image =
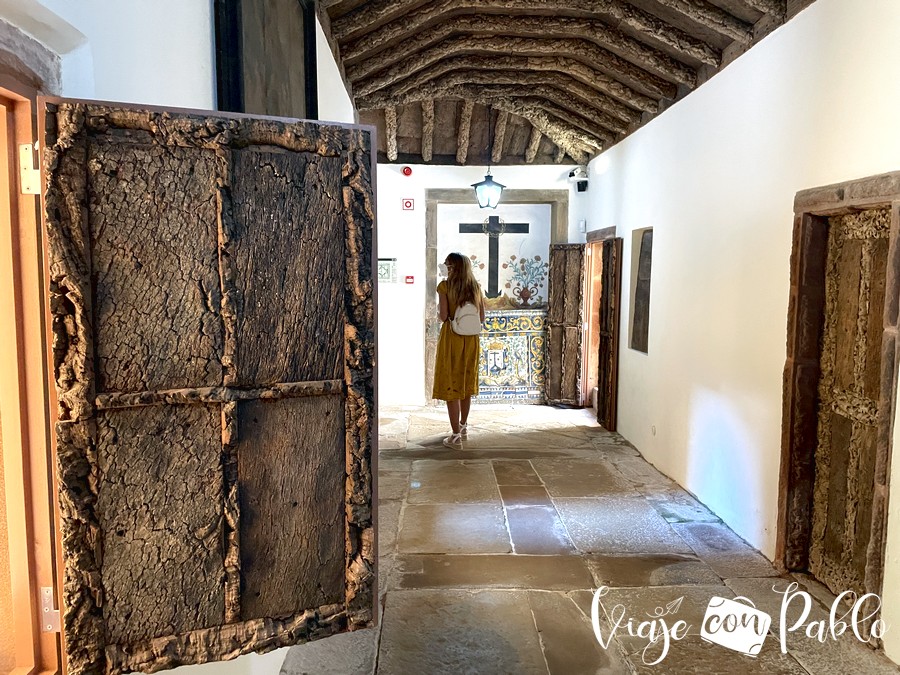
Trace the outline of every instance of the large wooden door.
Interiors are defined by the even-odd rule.
[[[582,346],[583,329],[582,317],[585,247],[581,244],[552,244],[550,250],[548,317],[548,372],[546,382],[546,399],[549,404],[581,406]]]
[[[621,256],[623,239],[619,238],[603,241],[602,248],[602,273],[600,311],[599,370],[598,383],[597,412],[598,423],[609,431],[616,431],[617,407],[618,370],[621,280]]]
[[[373,621],[375,552],[372,501],[374,424],[373,139],[369,128],[159,111],[57,100],[47,104],[45,139],[45,211],[48,229],[53,347],[58,403],[57,446],[64,573],[64,633],[70,674],[151,671],[285,646],[368,625]]]
[[[882,550],[869,551],[872,532],[879,402],[891,393],[883,391],[881,362],[886,275],[891,215],[889,207],[834,217],[829,220],[829,242],[825,288],[825,325],[822,345],[812,530],[809,561],[810,571],[836,593],[853,590],[861,594],[867,591],[868,560],[882,560]]]

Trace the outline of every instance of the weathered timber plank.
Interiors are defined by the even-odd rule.
[[[109,639],[115,645],[194,630],[221,623],[224,617],[224,575],[221,448],[221,421],[218,406],[163,406],[134,410],[108,411],[98,413],[97,462],[100,479],[96,509],[102,540],[103,614]]]
[[[422,113],[422,130],[421,153],[423,161],[427,163],[431,161],[433,156],[434,126],[435,118],[434,100],[421,101]]]
[[[287,616],[310,608],[342,601],[344,591],[344,508],[343,495],[345,468],[343,399],[339,395],[275,401],[246,401],[238,404],[238,439],[236,446],[240,503],[240,568],[242,580],[241,615],[242,620]]]
[[[471,129],[472,115],[474,104],[472,100],[465,100],[462,104],[462,108],[459,118],[457,152],[457,163],[465,166],[468,153]]]
[[[371,57],[384,49],[407,43],[412,35],[440,21],[450,21],[457,15],[474,13],[488,8],[494,16],[500,9],[507,9],[512,16],[543,21],[549,17],[527,17],[526,11],[550,11],[558,14],[574,5],[578,8],[606,18],[608,23],[587,19],[564,19],[568,35],[583,34],[588,36],[595,31],[595,24],[625,26],[640,34],[652,35],[655,41],[668,47],[681,57],[687,57],[708,65],[718,66],[720,54],[708,44],[627,3],[616,0],[513,0],[437,0],[406,12],[394,21],[377,27],[354,40],[343,42],[341,53],[346,66]],[[497,27],[497,33],[506,32],[502,23]],[[563,17],[556,16],[554,21]]]
[[[489,40],[477,35],[463,35],[448,38],[421,50],[398,62],[389,64],[368,63],[349,68],[347,72],[354,84],[354,93],[357,98],[371,94],[380,89],[399,82],[443,59],[463,54],[482,54],[497,53],[524,56],[562,56],[578,60],[587,65],[603,71],[620,82],[647,95],[658,98],[675,99],[677,87],[667,80],[628,61],[592,42],[576,38],[557,38],[494,36]]]
[[[272,383],[338,379],[342,374],[342,353],[343,316],[334,299],[343,295],[345,268],[344,240],[341,235],[340,160],[312,155],[248,150],[235,152],[233,197],[234,227],[231,255],[238,283],[237,367],[236,384],[258,386]]]
[[[215,191],[217,172],[216,158],[213,152],[118,143],[107,137],[92,137],[87,167],[94,281],[97,385],[99,391],[136,391],[222,384],[223,326],[218,314],[222,296],[218,271]]]
[[[641,111],[655,113],[659,109],[658,101],[642,94],[627,86],[603,72],[595,69],[578,60],[561,55],[526,56],[512,55],[493,50],[486,45],[487,55],[472,54],[446,58],[397,83],[384,88],[380,93],[385,96],[394,96],[417,90],[426,83],[434,81],[443,82],[444,76],[461,71],[468,74],[480,71],[501,80],[505,77],[517,76],[519,82],[536,86],[554,86],[561,90],[573,93],[586,100],[602,104],[603,109],[625,121],[632,122],[639,120]]]
[[[499,111],[498,114],[494,132],[493,145],[491,149],[491,160],[495,163],[499,163],[503,156],[506,132],[510,114],[506,111]]]

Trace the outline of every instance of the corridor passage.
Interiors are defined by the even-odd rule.
[[[786,634],[787,655],[781,652],[778,634],[781,596],[772,590],[796,581],[814,597],[807,623],[828,618],[829,592],[807,577],[779,577],[772,565],[694,498],[648,464],[626,440],[597,426],[588,410],[560,410],[538,406],[473,406],[469,438],[460,452],[441,446],[449,427],[443,409],[381,410],[378,484],[382,618],[380,627],[290,649],[282,673],[370,673],[410,675],[474,673],[575,675],[583,673],[898,673],[896,666],[849,634],[820,644],[799,630]],[[760,654],[755,659],[699,637],[710,598],[747,597],[773,620]],[[671,641],[662,660],[663,640],[649,647],[647,638],[629,635],[625,621],[634,617],[634,624],[662,616],[669,628],[679,619],[690,625],[687,636]],[[608,611],[621,604],[624,622],[605,649],[596,638],[590,620],[593,589],[610,587],[599,612],[604,641],[611,633]]]

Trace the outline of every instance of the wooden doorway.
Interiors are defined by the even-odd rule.
[[[223,660],[370,626],[375,620],[376,553],[373,484],[376,471],[373,129],[53,99],[45,102],[45,206],[50,256],[49,285],[58,409],[56,435],[65,577],[65,635],[69,668],[75,672],[151,672],[184,664]]]
[[[582,348],[584,332],[583,316],[584,300],[585,248],[584,244],[552,244],[550,248],[548,319],[546,401],[550,405],[582,406]]]
[[[892,423],[897,380],[898,312],[900,305],[900,224],[900,172],[802,192],[796,198],[788,330],[788,351],[785,369],[783,431],[777,560],[790,570],[809,570],[837,594],[846,590],[879,594],[882,589]]]

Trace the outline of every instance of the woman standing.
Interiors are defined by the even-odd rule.
[[[470,259],[458,253],[450,253],[444,262],[448,277],[438,285],[439,303],[439,318],[443,322],[437,348],[433,393],[433,398],[446,401],[453,434],[443,440],[445,446],[458,449],[462,448],[462,439],[467,437],[467,422],[472,396],[478,394],[478,372],[480,352],[480,339],[478,335],[466,336],[455,334],[450,323],[458,308],[468,302],[474,303],[478,308],[482,323],[485,318],[483,295],[480,286],[474,277]]]

